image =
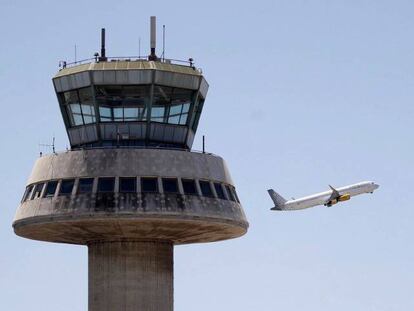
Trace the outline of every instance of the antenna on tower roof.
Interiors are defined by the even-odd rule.
[[[55,145],[55,137],[53,134],[52,143],[53,144],[45,144],[39,143],[39,148],[43,147],[47,147],[52,148],[53,155],[54,154],[56,154]],[[42,153],[44,152],[40,151],[40,155],[44,154]]]
[[[148,60],[153,61],[159,60],[158,59],[156,55],[156,18],[155,16],[151,16],[150,19],[150,42],[151,52],[148,58]]]
[[[162,61],[165,61],[165,28],[166,28],[164,24],[163,26],[163,46],[162,57]]]
[[[101,54],[99,58],[99,61],[107,61],[106,53],[105,48],[105,28],[102,28],[101,31]]]
[[[139,60],[141,57],[141,37],[139,37],[138,46],[139,56]]]

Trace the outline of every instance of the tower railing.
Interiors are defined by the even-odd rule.
[[[134,62],[139,61],[148,61],[148,56],[119,56],[107,57],[105,61],[99,60],[99,55],[94,56],[96,57],[79,60],[73,62],[61,61],[59,63],[59,68],[60,70],[88,63],[96,62],[94,63],[105,62],[128,61]],[[183,60],[168,58],[160,58],[156,61],[163,63],[183,66],[190,67],[201,72],[201,69],[194,66],[194,62],[191,58],[188,60]]]
[[[210,152],[209,152],[193,149],[187,149],[171,147],[162,146],[123,146],[119,145],[121,146],[96,146],[80,147],[76,147],[69,149],[65,151],[59,151],[50,153],[50,154],[54,154],[56,155],[64,153],[73,151],[90,150],[101,150],[112,149],[110,150],[119,149],[143,149],[164,150],[169,150],[187,152],[193,153],[204,154],[214,156],[219,156],[215,154]],[[42,152],[41,151],[40,156],[47,155]]]

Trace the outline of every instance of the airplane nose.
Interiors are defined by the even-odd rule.
[[[379,185],[375,183],[373,183],[374,190],[378,189],[379,187]]]

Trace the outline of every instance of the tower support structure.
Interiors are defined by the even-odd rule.
[[[114,310],[133,311],[173,311],[173,246],[172,242],[148,241],[100,241],[88,243],[89,263],[89,311],[110,311]]]

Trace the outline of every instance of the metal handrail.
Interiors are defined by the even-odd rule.
[[[192,149],[190,150],[182,148],[174,147],[168,147],[146,146],[92,146],[90,147],[77,147],[69,149],[65,151],[60,151],[51,153],[56,155],[64,153],[73,151],[90,150],[96,150],[117,149],[144,149],[165,150],[181,151],[193,153],[204,154],[215,156],[218,156],[212,153],[199,150]],[[42,157],[43,153],[41,153]]]
[[[68,68],[80,65],[85,63],[89,63],[93,62],[97,63],[101,62],[122,61],[147,61],[149,57],[145,56],[122,56],[106,57],[106,61],[100,60],[98,54],[97,56],[72,62],[59,61],[59,68],[62,69]],[[176,65],[187,66],[195,69],[194,63],[192,57],[188,60],[184,60],[165,58],[159,58],[157,61],[164,63],[170,63]]]

